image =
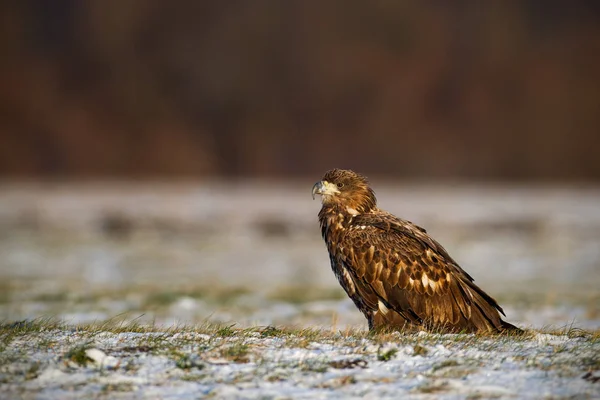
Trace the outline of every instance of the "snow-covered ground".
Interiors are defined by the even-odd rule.
[[[292,332],[279,337],[264,336],[258,331],[223,337],[195,330],[168,334],[157,332],[176,326],[216,322],[242,328],[271,326],[321,329],[325,332],[353,329],[363,333],[367,323],[341,291],[331,271],[315,218],[320,205],[309,197],[313,181],[269,182],[26,184],[0,184],[0,320],[5,322],[0,350],[0,397],[72,398],[86,396],[169,398],[182,397],[316,398],[379,397],[451,398],[598,397],[600,382],[593,383],[600,369],[598,332],[600,316],[600,187],[575,187],[458,185],[420,185],[374,181],[381,207],[424,226],[505,309],[509,322],[538,331],[522,339],[504,339],[422,335],[373,338],[361,334],[294,339]],[[52,317],[71,326],[120,318],[154,326],[149,332],[74,331],[65,326],[40,332],[8,329],[15,321]],[[112,366],[89,362],[82,366],[71,360],[76,349],[91,350],[92,359],[107,356]],[[221,354],[231,345],[243,349],[241,358]],[[159,345],[142,347],[156,335],[162,338]]]
[[[1,354],[0,387],[1,398],[29,398],[70,399],[98,397],[115,398],[233,398],[256,399],[313,398],[334,399],[357,398],[516,398],[539,399],[596,398],[600,395],[599,338],[579,331],[557,332],[550,334],[532,333],[524,337],[478,337],[473,335],[401,334],[397,333],[369,336],[359,332],[284,331],[273,328],[237,330],[225,327],[214,329],[183,329],[164,332],[115,330],[89,327],[77,329],[28,326],[20,325]],[[1,338],[6,342],[6,326]]]

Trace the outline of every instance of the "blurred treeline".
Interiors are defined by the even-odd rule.
[[[43,0],[0,1],[0,174],[5,177],[274,176],[315,175],[332,166],[350,167],[370,174],[412,178],[541,179],[600,179],[600,1],[356,1],[261,0],[257,1]]]

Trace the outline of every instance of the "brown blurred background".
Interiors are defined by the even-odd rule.
[[[251,176],[278,177],[315,175],[332,166],[348,167],[375,175],[408,178],[595,180],[600,179],[600,1],[439,1],[417,2],[389,1],[269,1],[9,0],[0,2],[0,176],[5,178],[158,177]]]

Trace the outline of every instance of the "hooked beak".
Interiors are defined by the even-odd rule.
[[[312,191],[313,201],[316,193],[323,196],[333,196],[339,194],[340,192],[335,184],[327,181],[319,181],[313,185]]]
[[[313,201],[315,198],[315,194],[323,194],[324,185],[322,181],[319,181],[314,184],[312,188],[312,195]]]

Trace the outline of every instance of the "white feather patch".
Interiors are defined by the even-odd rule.
[[[356,209],[349,207],[346,208],[346,209],[348,213],[354,216],[358,215],[359,213]]]
[[[352,278],[347,270],[344,268],[342,271],[344,278],[347,283],[348,294],[350,295],[354,295],[355,293],[355,287]]]
[[[436,282],[432,280],[430,280],[426,274],[423,274],[422,277],[422,282],[424,287],[426,287],[428,284],[434,291],[436,287]]]
[[[381,300],[378,301],[378,305],[379,311],[381,311],[385,316],[389,311],[389,310]]]

